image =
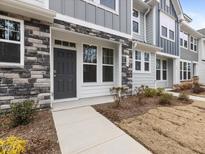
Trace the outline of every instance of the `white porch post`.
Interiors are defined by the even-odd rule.
[[[180,82],[180,58],[177,58],[173,59],[173,84],[179,84]]]
[[[118,48],[118,52],[117,56],[118,54],[117,58],[118,62],[116,67],[118,68],[117,71],[116,75],[116,79],[117,83],[116,81],[116,86],[122,86],[122,44],[119,44]]]

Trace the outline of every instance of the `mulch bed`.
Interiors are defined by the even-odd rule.
[[[174,97],[170,105],[163,105],[159,104],[159,97],[149,98],[144,98],[141,102],[141,103],[138,102],[138,98],[135,96],[129,96],[124,102],[119,105],[121,106],[116,107],[116,103],[111,103],[96,105],[92,107],[96,108],[94,109],[109,119],[114,122],[119,122],[123,120],[124,119],[130,118],[134,116],[138,116],[144,114],[150,110],[150,109],[154,109],[158,107],[162,107],[167,106],[167,107],[176,106],[181,106],[186,105],[192,103],[190,102],[183,102],[176,99],[178,98]]]
[[[28,141],[27,148],[28,149],[26,153],[29,154],[61,154],[56,133],[51,111],[47,110],[42,110],[44,111],[39,111],[35,114],[34,119],[30,124],[24,126],[20,126],[16,127],[15,128],[11,127],[11,122],[9,116],[10,115],[3,116],[2,114],[0,117],[0,138],[5,138],[13,135],[19,137]]]
[[[203,97],[205,98],[205,90],[203,87],[204,91],[197,94],[195,93],[193,93],[191,89],[187,90],[184,90],[180,91],[180,93],[185,93],[185,94],[194,96]],[[178,91],[172,90],[172,92],[176,92],[179,93]]]

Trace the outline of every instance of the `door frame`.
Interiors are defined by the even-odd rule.
[[[79,100],[78,94],[79,96],[78,89],[79,86],[77,85],[79,84],[78,77],[79,76],[78,71],[78,56],[77,52],[78,48],[77,47],[77,43],[72,41],[74,43],[76,43],[76,47],[75,48],[59,46],[60,45],[55,45],[55,40],[62,40],[62,39],[54,37],[51,37],[50,42],[51,43],[50,50],[50,78],[51,82],[50,80],[51,86],[50,85],[51,99],[51,104],[54,103],[59,103],[69,101]],[[71,50],[76,52],[76,97],[72,98],[60,99],[54,99],[54,48],[64,49]],[[69,40],[65,40],[64,38],[64,40],[69,42]]]

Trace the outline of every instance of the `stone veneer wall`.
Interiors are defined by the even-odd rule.
[[[19,16],[0,12],[1,15],[9,16],[20,19],[24,19],[25,51],[25,62],[23,68],[6,68],[0,67],[0,106],[2,110],[8,108],[10,103],[14,103],[19,102],[26,100],[33,100],[40,105],[46,105],[48,102],[50,105],[50,66],[49,55],[50,32],[49,23],[44,23],[40,21],[26,18]]]
[[[94,37],[96,37],[106,39],[112,41],[116,41],[122,43],[122,85],[128,87],[131,94],[132,88],[132,40],[129,40],[129,39],[114,35],[100,31],[92,29],[87,27],[81,26],[63,21],[57,20],[55,20],[54,23],[54,27],[67,30],[69,31],[87,35]],[[129,59],[129,62],[126,61]],[[129,63],[128,65],[126,64]]]

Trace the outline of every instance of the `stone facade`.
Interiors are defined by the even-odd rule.
[[[54,22],[54,27],[66,30],[73,32],[84,34],[89,36],[101,38],[122,43],[122,85],[128,87],[131,92],[132,90],[132,40],[129,40],[129,39],[114,35],[100,31],[96,30],[86,27],[81,26],[74,24],[69,23],[64,21],[56,20]]]
[[[0,14],[24,20],[24,25],[25,57],[24,68],[16,67],[8,68],[0,67],[0,107],[4,109],[9,107],[9,104],[19,102],[26,100],[33,100],[40,105],[45,105],[46,103],[50,103],[50,62],[49,57],[50,53],[50,28],[48,23],[44,23],[40,21],[35,20],[26,18],[20,16],[4,13],[0,13]]]

